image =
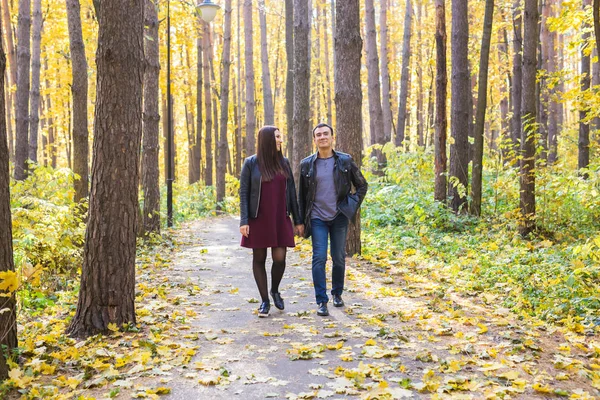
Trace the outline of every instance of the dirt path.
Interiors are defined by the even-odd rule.
[[[168,282],[171,289],[165,296],[178,307],[172,318],[184,321],[178,341],[171,345],[190,349],[188,361],[170,368],[164,368],[141,380],[147,383],[162,381],[171,391],[161,398],[184,399],[341,398],[349,395],[369,399],[406,398],[552,398],[558,395],[576,398],[595,398],[600,396],[600,341],[597,335],[565,335],[546,326],[523,322],[498,305],[492,296],[462,298],[445,291],[442,284],[418,279],[405,269],[378,270],[366,263],[348,260],[345,309],[330,308],[330,318],[316,316],[310,269],[309,241],[288,253],[288,265],[281,287],[286,306],[283,312],[272,307],[270,318],[259,319],[256,315],[258,293],[251,272],[251,252],[239,246],[238,220],[227,216],[198,221],[184,227],[175,234],[180,246],[172,255],[172,265],[152,278],[155,282]]]

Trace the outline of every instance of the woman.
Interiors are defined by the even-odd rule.
[[[279,310],[284,310],[284,302],[279,292],[279,287],[285,268],[286,248],[295,246],[292,226],[289,215],[293,216],[297,231],[302,229],[293,176],[289,162],[281,153],[282,135],[278,128],[271,126],[265,126],[258,132],[258,147],[257,154],[247,158],[242,169],[240,181],[240,231],[242,235],[241,246],[253,249],[253,274],[262,300],[258,312],[258,317],[268,317],[270,309],[270,304],[267,287],[267,275],[265,265],[268,247],[270,248],[273,262],[271,273],[271,294],[275,305]]]

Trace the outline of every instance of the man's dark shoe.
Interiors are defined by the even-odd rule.
[[[334,294],[333,297],[333,305],[336,307],[342,307],[344,306],[344,302],[341,296],[342,295],[338,295]]]
[[[268,317],[270,309],[270,303],[268,302],[262,302],[258,310],[258,316],[259,318]]]
[[[279,309],[280,310],[284,310],[284,302],[279,292],[271,292],[271,295],[273,299],[275,307]]]
[[[317,315],[322,316],[329,316],[329,314],[326,301],[325,303],[320,303],[318,304]]]

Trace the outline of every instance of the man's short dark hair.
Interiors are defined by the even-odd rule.
[[[316,129],[320,128],[325,127],[329,128],[331,133],[331,136],[334,136],[334,132],[333,128],[329,125],[325,123],[318,123],[314,128],[312,132],[313,136],[314,137]]]

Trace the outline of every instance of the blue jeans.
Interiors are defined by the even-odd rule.
[[[345,249],[348,225],[349,222],[347,217],[340,212],[333,221],[323,221],[319,219],[311,219],[312,249],[313,249],[312,268],[312,273],[316,299],[316,303],[327,303],[328,301],[326,282],[326,274],[325,269],[327,258],[327,254],[328,236],[331,244],[330,253],[333,261],[332,274],[332,295],[341,295],[344,289],[345,267]]]

